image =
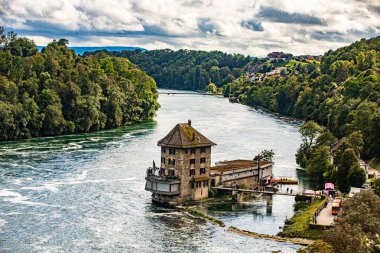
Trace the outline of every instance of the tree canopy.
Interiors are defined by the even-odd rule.
[[[239,54],[229,54],[218,51],[213,51],[209,52],[183,49],[176,51],[168,49],[156,50],[143,51],[139,50],[116,52],[107,52],[110,54],[117,56],[125,57],[140,67],[156,80],[158,87],[185,90],[203,90],[208,84],[213,83],[219,87],[231,82],[242,74],[242,68],[252,59],[248,56],[244,56]]]
[[[0,140],[27,138],[35,136],[43,136],[87,132],[120,126],[134,122],[152,118],[158,108],[156,85],[154,80],[126,59],[102,54],[80,57],[67,47],[68,41],[64,39],[50,43],[39,53],[33,41],[25,38],[19,38],[12,32],[4,34],[4,29],[0,29]]]
[[[380,111],[379,107],[380,101],[380,37],[369,39],[363,39],[348,46],[326,52],[322,57],[320,63],[313,61],[309,61],[292,64],[288,63],[280,75],[257,75],[258,79],[252,79],[245,77],[238,78],[224,87],[224,95],[238,98],[239,102],[248,105],[262,107],[269,111],[303,119],[307,121],[311,120],[328,129],[335,137],[340,138],[353,134],[349,140],[356,143],[355,152],[360,152],[361,156],[367,159],[374,158],[380,159]],[[310,142],[305,142],[303,148],[310,147]]]

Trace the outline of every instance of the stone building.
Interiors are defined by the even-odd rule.
[[[210,180],[211,154],[211,146],[217,145],[195,130],[191,125],[190,119],[187,123],[177,124],[169,133],[169,134],[159,141],[157,145],[161,147],[161,160],[160,167],[154,166],[148,169],[146,179],[146,190],[152,192],[152,200],[155,202],[172,205],[177,205],[189,200],[196,200],[208,197],[208,193]]]
[[[273,164],[272,162],[262,161],[259,162],[254,160],[233,160],[229,161],[224,161],[216,163],[210,170],[210,183],[211,187],[219,186],[230,187],[235,184],[240,187],[251,188],[255,186],[267,184],[272,177],[272,170]]]

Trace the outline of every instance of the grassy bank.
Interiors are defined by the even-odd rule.
[[[294,237],[314,239],[318,239],[322,235],[323,231],[319,229],[310,229],[309,227],[310,217],[315,213],[318,208],[323,202],[323,200],[316,200],[316,201],[302,208],[294,214],[294,215],[285,227],[283,231],[279,232],[278,236],[287,237]]]

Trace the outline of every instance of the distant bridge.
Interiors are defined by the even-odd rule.
[[[193,92],[158,92],[158,94],[163,95],[208,95],[213,96],[217,94],[209,93]]]

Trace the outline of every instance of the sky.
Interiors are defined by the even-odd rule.
[[[273,51],[281,51],[297,55],[306,54],[318,55],[332,49],[347,45],[362,38],[380,36],[380,0],[155,0],[6,0],[0,0],[0,26],[4,26],[7,31],[15,31],[20,36],[25,36],[34,40],[37,45],[45,45],[54,39],[67,38],[72,46],[133,46],[154,49],[170,48],[175,50],[181,48],[210,51],[214,50],[262,57]]]

